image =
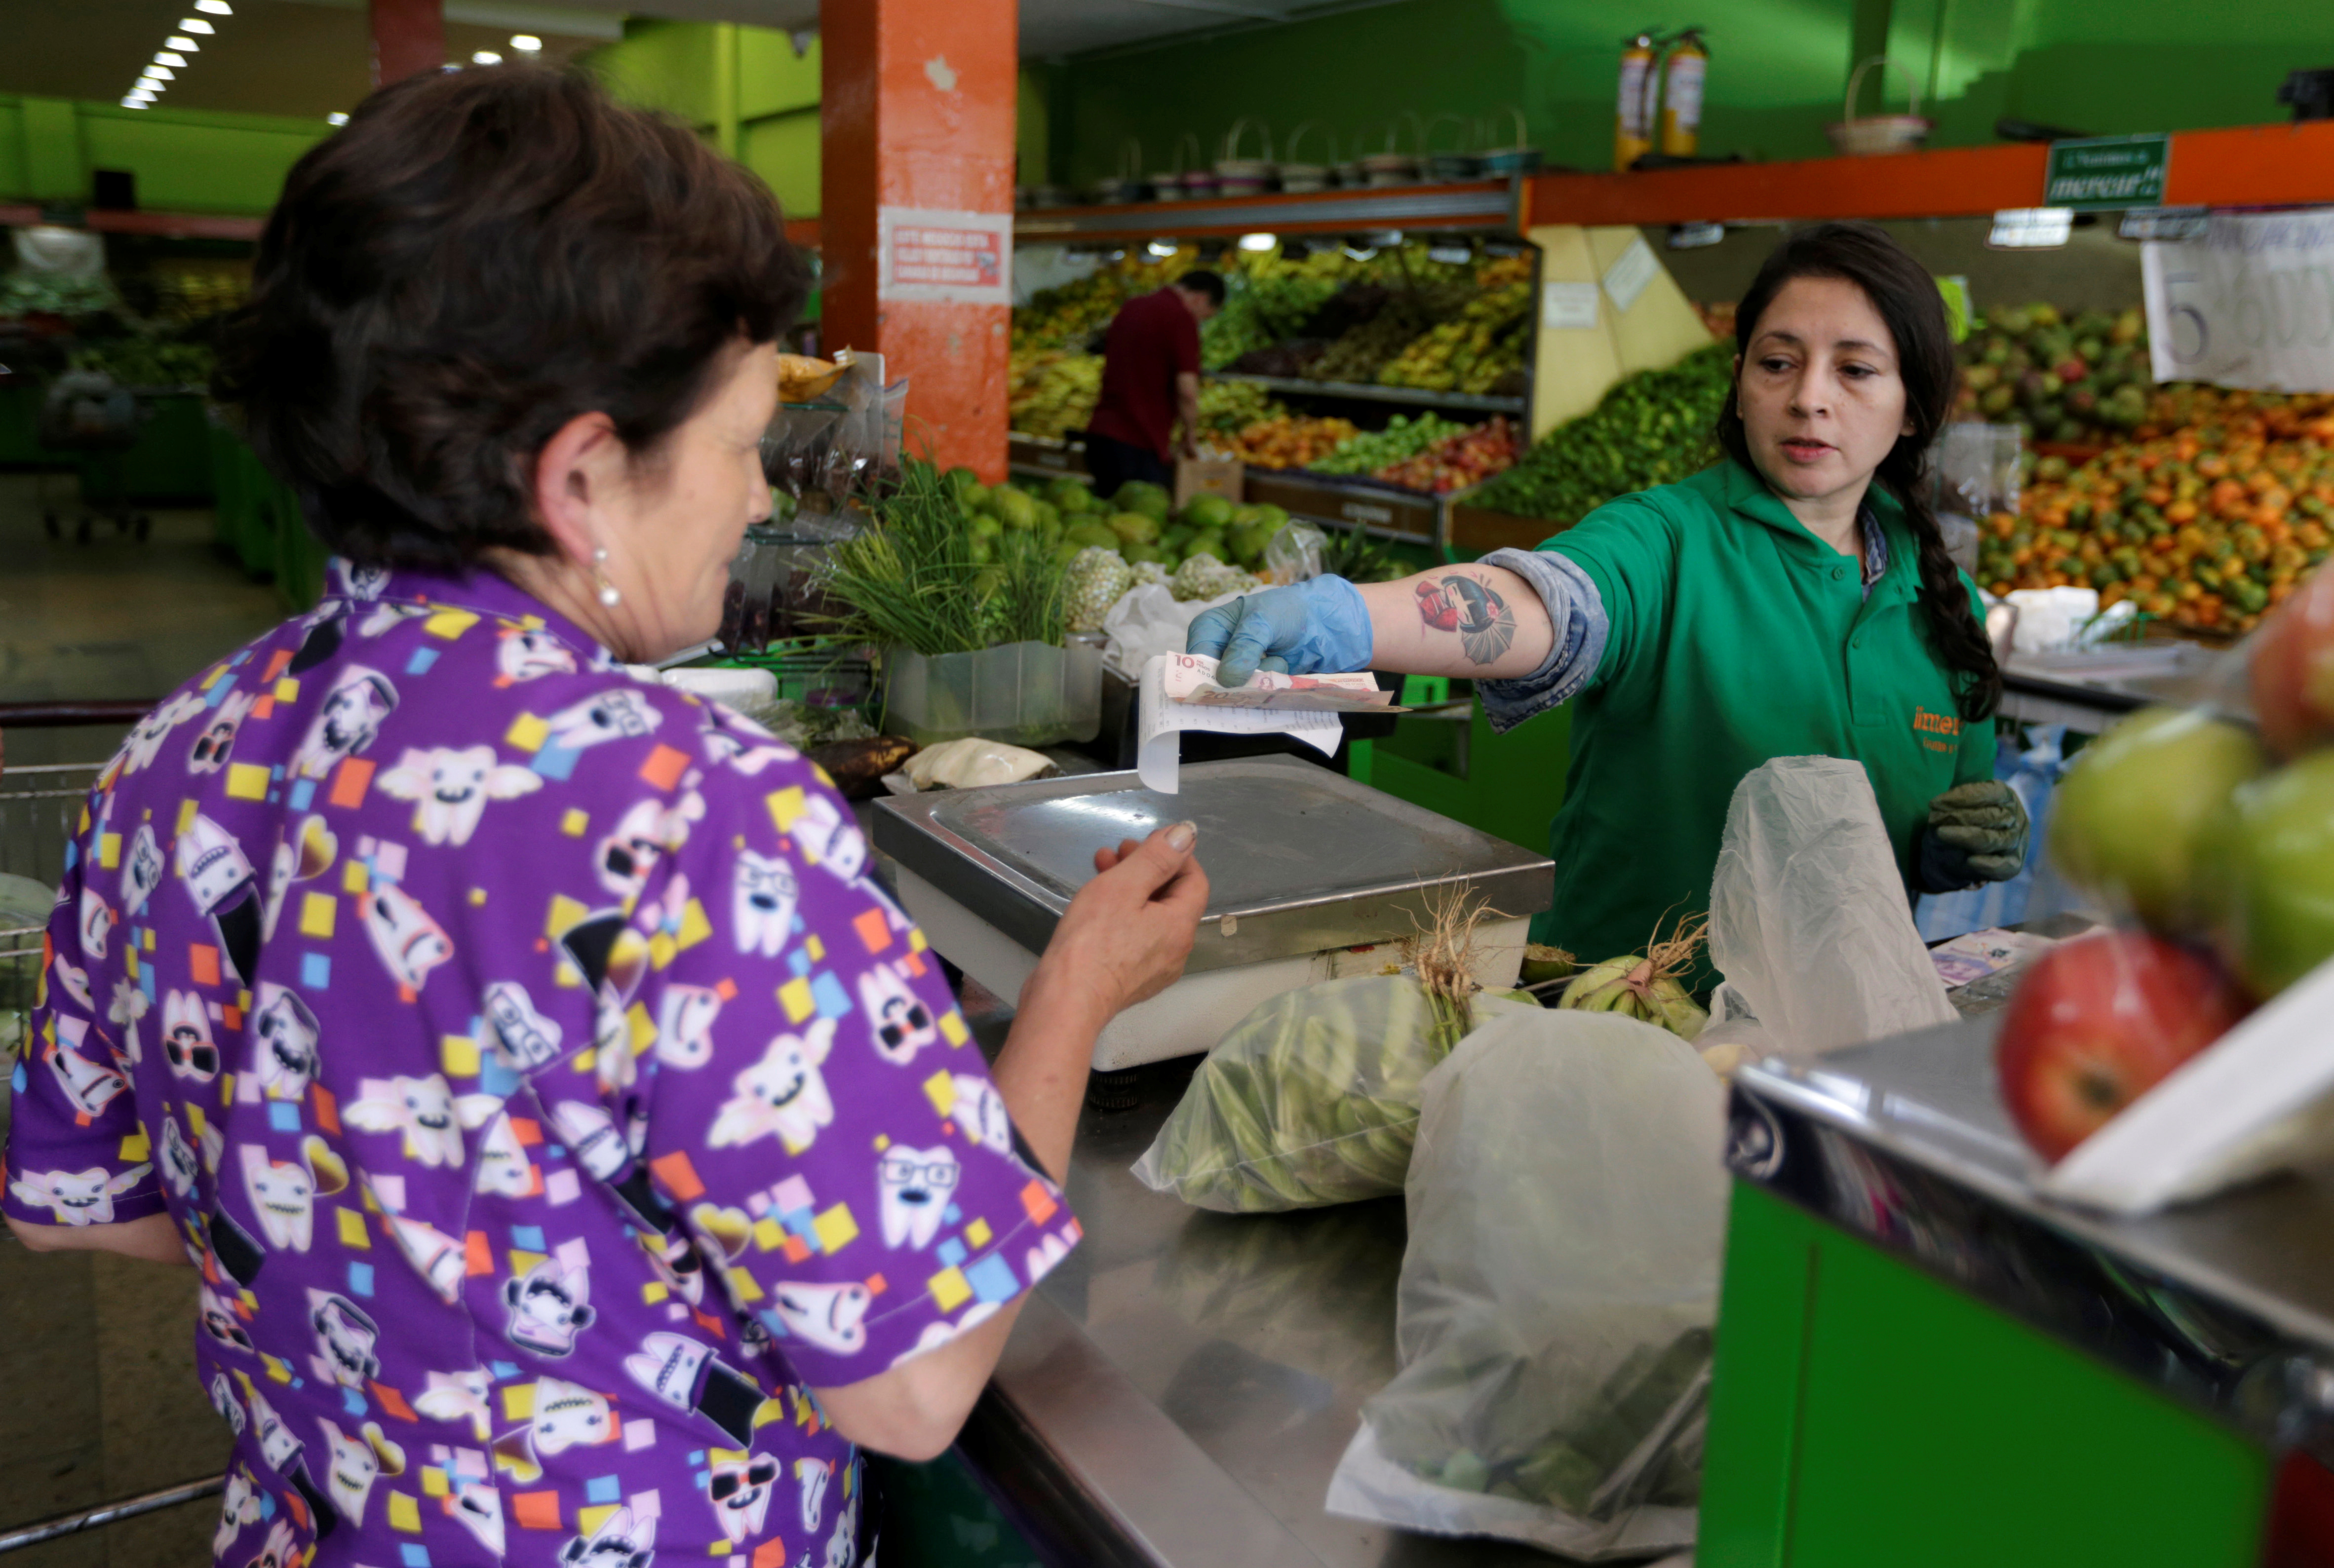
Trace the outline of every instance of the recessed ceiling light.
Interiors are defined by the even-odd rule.
[[[497,65],[502,63],[503,57],[498,52],[481,50],[474,53],[471,60],[474,64],[484,66]]]
[[[154,63],[159,65],[184,68],[189,63],[183,55],[165,50],[158,53],[154,58]]]
[[[346,125],[349,121],[350,116],[344,111],[335,111],[326,116],[328,123],[336,127]]]
[[[188,53],[199,52],[199,45],[190,38],[175,35],[166,39],[164,48],[170,50]]]
[[[518,52],[526,53],[538,53],[543,47],[543,42],[539,37],[530,34],[522,34],[513,35],[510,40],[511,48]]]
[[[1250,252],[1266,252],[1274,249],[1278,244],[1277,236],[1269,233],[1251,233],[1241,236],[1239,241],[1239,249]]]
[[[213,24],[198,17],[185,17],[180,20],[178,25],[180,32],[198,35],[207,36],[215,34],[216,30]]]
[[[175,72],[166,66],[159,64],[147,67],[147,76],[162,81],[175,81]]]
[[[198,12],[213,15],[230,15],[234,14],[228,0],[194,0],[194,7]]]

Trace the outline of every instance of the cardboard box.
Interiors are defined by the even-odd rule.
[[[1243,501],[1244,465],[1237,459],[1202,457],[1177,459],[1173,492],[1173,505],[1179,510],[1199,495],[1210,493],[1236,505]]]

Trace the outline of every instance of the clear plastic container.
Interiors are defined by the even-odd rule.
[[[1099,733],[1101,651],[1091,646],[1061,647],[1027,640],[973,652],[928,657],[900,649],[890,653],[885,732],[904,735],[924,746],[973,735],[1024,746],[1092,740]]]

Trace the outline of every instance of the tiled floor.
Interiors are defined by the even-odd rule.
[[[31,1255],[0,1232],[0,1529],[218,1472],[227,1452],[227,1433],[193,1376],[193,1272],[89,1254]],[[32,476],[0,473],[0,702],[159,697],[207,662],[271,627],[284,614],[269,587],[252,584],[211,553],[208,512],[160,511],[145,545],[102,532],[86,547],[45,539]],[[207,1499],[1,1557],[8,1568],[199,1568],[207,1563],[217,1501]],[[0,738],[7,765],[103,760],[119,739],[120,728],[13,729]],[[0,797],[15,783],[0,772]]]

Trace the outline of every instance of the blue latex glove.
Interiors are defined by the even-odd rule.
[[[1249,595],[1202,612],[1189,627],[1186,652],[1218,658],[1217,682],[1227,688],[1244,685],[1259,669],[1302,674],[1366,670],[1374,648],[1374,635],[1365,604],[1351,582],[1326,575]]]
[[[1956,891],[1987,881],[2004,881],[2017,875],[2025,860],[2030,822],[2021,800],[2008,784],[1996,781],[1975,781],[1949,790],[1934,800],[1920,843],[1919,875],[1924,890],[1934,893]]]

